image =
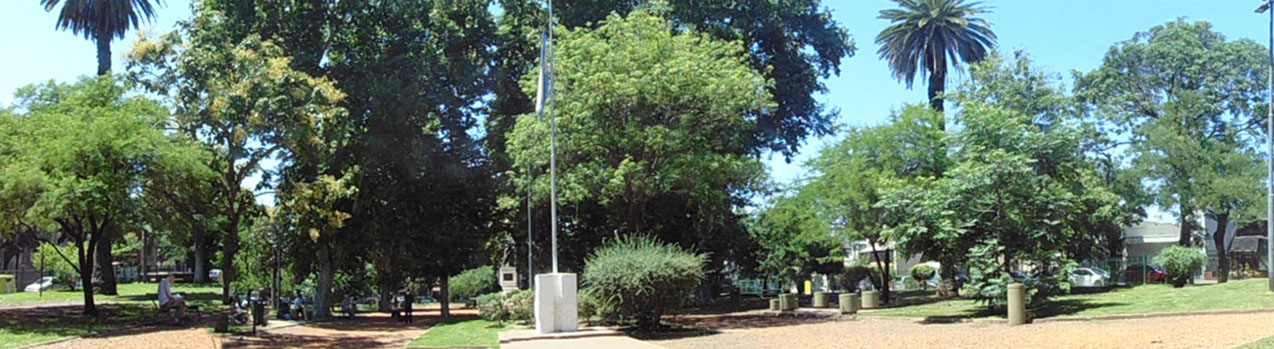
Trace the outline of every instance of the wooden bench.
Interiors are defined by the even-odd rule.
[[[147,296],[149,297],[151,302],[155,309],[155,314],[164,314],[169,312],[172,308],[165,308],[161,306],[158,302],[157,298],[158,298],[157,294],[148,294]],[[200,305],[187,303],[186,309],[188,314],[193,312],[196,316],[198,322],[202,320],[202,314],[201,310]]]

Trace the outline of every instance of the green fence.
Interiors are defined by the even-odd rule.
[[[1096,267],[1109,274],[1105,283],[1109,285],[1140,285],[1150,283],[1163,283],[1163,278],[1162,273],[1155,271],[1151,265],[1153,264],[1151,256],[1134,256],[1120,259],[1110,259],[1104,260],[1094,263],[1085,263],[1083,267]]]
[[[759,279],[739,279],[736,283],[741,295],[751,295],[760,296],[777,294],[781,289],[781,284],[778,282],[773,280]]]

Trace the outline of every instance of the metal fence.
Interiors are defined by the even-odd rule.
[[[1132,256],[1125,258],[1104,260],[1094,263],[1088,263],[1083,266],[1093,268],[1098,268],[1107,273],[1108,277],[1106,283],[1112,285],[1140,285],[1150,283],[1162,283],[1163,279],[1162,274],[1154,270],[1152,266],[1151,256]]]

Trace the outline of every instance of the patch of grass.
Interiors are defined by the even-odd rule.
[[[1246,344],[1235,349],[1274,349],[1274,335],[1251,343]]]
[[[1274,295],[1266,294],[1267,283],[1266,279],[1250,279],[1214,285],[1191,285],[1178,289],[1163,284],[1145,285],[1126,288],[1119,288],[1106,292],[1068,295],[1056,298],[1049,305],[1033,310],[1036,318],[1060,316],[1076,316],[1083,317],[1151,313],[1274,308]],[[966,318],[992,316],[981,304],[969,299],[956,299],[886,309],[863,314],[873,316],[894,316],[950,318]]]
[[[83,304],[83,291],[60,290],[40,292],[21,292],[9,294],[0,294],[0,308],[6,308],[45,304]],[[95,304],[118,303],[148,303],[155,298],[158,288],[158,284],[152,283],[133,283],[131,284],[119,284],[117,290],[119,294],[115,296],[111,296],[98,294],[94,296]],[[175,285],[172,292],[182,294],[190,304],[211,304],[220,298],[221,286],[213,284],[203,285],[183,284],[179,283]]]
[[[437,325],[429,329],[420,337],[411,342],[409,346],[414,347],[445,347],[468,346],[480,346],[499,347],[499,333],[507,328],[494,322],[478,319],[461,319]]]

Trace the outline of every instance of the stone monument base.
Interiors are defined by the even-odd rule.
[[[577,281],[576,274],[568,273],[550,273],[535,275],[535,311],[536,331],[541,334],[578,331],[577,296]]]

